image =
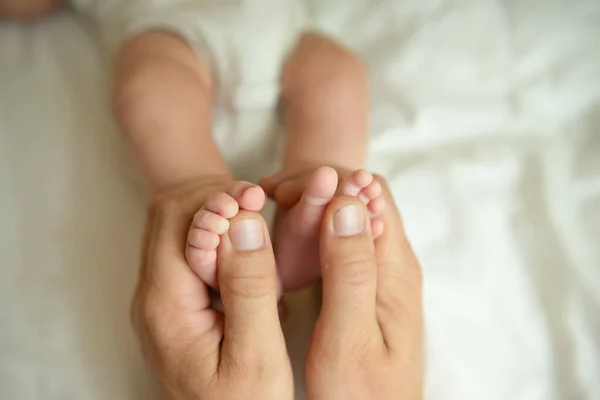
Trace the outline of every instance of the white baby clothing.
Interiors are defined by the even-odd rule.
[[[220,96],[233,96],[225,102],[236,108],[273,106],[277,98],[279,77],[283,61],[307,23],[307,2],[300,0],[73,0],[77,9],[92,18],[96,23],[110,52],[114,52],[127,37],[146,30],[162,30],[176,34],[186,41],[210,67],[218,84]]]
[[[159,30],[174,33],[183,39],[211,69],[217,85],[217,105],[213,121],[212,135],[223,156],[230,164],[238,179],[256,180],[259,174],[271,172],[278,167],[282,143],[281,127],[275,111],[279,97],[279,82],[282,64],[302,33],[309,25],[310,3],[306,0],[72,0],[75,8],[95,23],[109,52],[113,54],[128,37],[144,31]],[[253,171],[249,176],[246,171]]]

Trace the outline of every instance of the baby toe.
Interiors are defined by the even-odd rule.
[[[367,171],[363,169],[358,170],[353,172],[346,180],[343,185],[342,189],[342,193],[346,195],[354,196],[358,196],[362,189],[370,185],[373,181],[373,175]]]
[[[186,254],[188,261],[193,268],[196,273],[203,273],[195,267],[201,267],[212,264],[216,261],[216,250],[208,250],[200,249],[190,246],[186,249]]]
[[[366,187],[372,183],[373,181],[373,175],[369,172],[363,169],[359,169],[352,174],[352,178],[356,185],[362,188]]]
[[[210,211],[206,210],[201,210],[194,216],[193,225],[194,227],[204,229],[214,233],[218,235],[221,235],[227,232],[229,228],[229,223],[228,219],[220,215]]]
[[[375,197],[377,198],[372,199],[367,205],[368,210],[370,211],[372,215],[377,215],[384,211],[385,205],[385,201],[383,197]]]
[[[359,199],[367,206],[374,200],[381,196],[382,192],[382,188],[379,182],[373,180],[371,183],[362,189],[358,195]]]
[[[361,190],[360,195],[371,200],[372,200],[382,195],[383,192],[382,187],[380,183],[376,181],[372,181],[372,182]]]
[[[238,214],[239,206],[237,202],[233,197],[226,193],[222,192],[215,192],[207,198],[204,207],[207,210],[220,215],[226,218],[231,218]]]
[[[212,250],[216,249],[219,244],[220,240],[219,235],[213,232],[200,228],[191,228],[188,234],[188,243],[192,246],[199,249],[208,250]]]
[[[374,239],[376,239],[382,235],[384,230],[384,222],[380,219],[372,219],[371,222],[371,228],[372,234]]]
[[[338,183],[338,174],[333,168],[327,167],[321,167],[314,171],[307,182],[302,198],[308,205],[320,207],[324,206],[329,203],[335,194]]]
[[[264,208],[266,197],[264,190],[259,186],[246,182],[239,182],[234,188],[233,196],[238,201],[240,208],[250,211],[260,211]]]
[[[189,265],[193,272],[206,284],[215,289],[219,288],[218,287],[216,264],[217,255],[216,250],[209,250],[201,249],[188,245],[186,248],[186,258]]]

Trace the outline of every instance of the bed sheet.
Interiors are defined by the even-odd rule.
[[[374,7],[372,2],[347,0],[341,8],[337,2],[314,2],[313,10],[323,30],[341,39],[364,57],[372,80],[372,136],[369,167],[388,176],[424,271],[427,344],[427,395],[429,399],[527,400],[600,399],[600,113],[600,52],[600,4],[596,1],[534,1],[450,0],[380,2],[386,7]],[[0,23],[0,399],[150,399],[154,394],[128,323],[128,306],[136,275],[137,248],[144,215],[144,195],[136,183],[108,111],[106,68],[93,33],[85,22],[68,11],[37,24]],[[300,365],[314,306],[306,292],[291,296],[291,319],[285,323],[293,358]],[[219,116],[217,129],[280,132],[271,109],[240,109]],[[242,142],[229,154],[251,180],[273,167],[259,162],[265,158]]]

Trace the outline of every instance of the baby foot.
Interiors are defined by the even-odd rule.
[[[317,280],[320,276],[319,257],[319,231],[324,211],[327,205],[335,195],[338,184],[338,175],[334,169],[327,167],[321,167],[311,173],[306,181],[303,193],[299,201],[291,208],[279,208],[275,216],[274,229],[274,251],[280,277],[283,284],[284,290],[294,290],[305,286]]]
[[[229,230],[229,219],[235,217],[241,209],[249,211],[260,211],[265,205],[265,194],[261,187],[247,182],[235,182],[228,190],[215,192],[208,197],[204,205],[195,215],[189,229],[185,253],[190,268],[208,285],[218,291],[217,266],[217,248],[220,242],[220,236]]]
[[[292,290],[301,288],[318,280],[320,276],[319,241],[319,233],[324,210],[327,205],[336,194],[356,196],[362,200],[374,217],[382,211],[385,205],[382,195],[382,187],[373,177],[370,173],[364,170],[358,170],[351,173],[346,177],[338,188],[338,174],[334,169],[327,167],[321,167],[316,170],[305,180],[299,180],[304,186],[301,198],[294,206],[288,209],[279,208],[275,220],[275,230],[274,249],[281,280],[285,290]],[[383,231],[383,221],[372,217],[371,224],[372,233],[375,238],[381,235]],[[293,185],[289,185],[290,191],[298,190]]]
[[[385,201],[382,195],[383,190],[380,183],[376,181],[371,173],[363,169],[359,169],[349,175],[340,186],[339,191],[340,194],[359,197],[358,198],[364,203],[371,214],[371,229],[373,237],[376,239],[383,233],[384,225],[382,220],[375,218],[385,209]]]

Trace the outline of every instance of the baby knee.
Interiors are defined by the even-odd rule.
[[[361,88],[366,85],[367,73],[364,65],[360,58],[344,47],[330,39],[317,33],[303,33],[296,47],[285,64],[282,76],[282,89],[284,94],[297,91],[307,87],[319,87],[323,89],[334,90],[341,87],[345,90],[352,88]]]

